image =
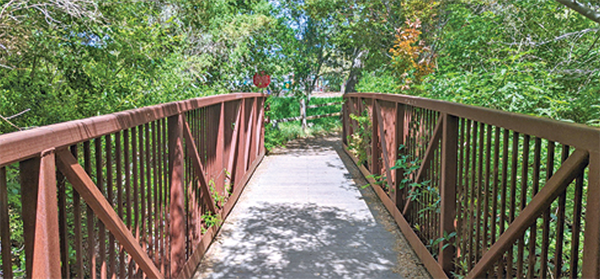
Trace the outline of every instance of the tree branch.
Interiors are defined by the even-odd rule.
[[[19,127],[14,124],[6,118],[4,116],[0,115],[0,119],[4,120],[6,122],[13,127],[20,131],[23,129]]]
[[[25,113],[31,110],[29,107],[28,109],[27,109],[16,114],[8,117],[4,117],[8,120],[12,119],[24,114]]]
[[[583,4],[579,3],[575,0],[555,0],[558,2],[570,8],[591,20],[600,23],[600,13],[597,12],[589,7],[588,7]]]

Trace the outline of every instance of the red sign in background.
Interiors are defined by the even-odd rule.
[[[269,85],[271,81],[270,76],[265,74],[264,71],[259,72],[261,73],[256,73],[253,77],[253,83],[259,88],[265,88]]]

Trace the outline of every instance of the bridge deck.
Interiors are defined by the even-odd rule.
[[[254,174],[245,191],[198,268],[194,278],[417,278],[430,277],[427,273],[382,204],[370,188],[360,189],[367,183],[352,162],[342,150],[338,136],[297,141],[265,158]]]

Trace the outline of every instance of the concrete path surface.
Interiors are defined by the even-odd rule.
[[[237,204],[219,232],[216,242],[212,244],[193,278],[430,278],[384,207],[370,188],[361,189],[367,182],[341,148],[338,135],[324,138],[298,140],[264,158],[246,188]]]

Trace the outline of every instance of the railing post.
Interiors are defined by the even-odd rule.
[[[591,152],[589,156],[589,174],[588,172],[587,205],[585,219],[584,249],[583,254],[582,278],[600,278],[600,152]]]
[[[342,105],[342,139],[341,139],[343,144],[348,144],[346,139],[347,135],[347,103],[344,99],[343,101],[344,101]]]
[[[22,191],[23,221],[25,243],[26,265],[27,278],[61,278],[60,247],[58,224],[58,216],[55,156],[54,149],[43,151],[40,157],[27,160],[20,163],[20,175]]]
[[[235,168],[235,173],[234,182],[237,183],[241,180],[245,173],[246,169],[245,170],[246,146],[246,118],[247,120],[246,113],[246,98],[240,99],[240,118],[238,123],[236,124],[239,128],[238,134],[237,155],[235,158],[236,160],[234,168]]]
[[[376,114],[378,113],[376,109],[376,104],[377,100],[373,98],[371,100],[371,118],[372,128],[371,151],[371,155],[370,170],[372,174],[377,175],[381,174],[381,168],[379,162],[379,157],[380,153],[379,146],[379,140],[380,142],[378,131],[378,118]]]
[[[395,141],[394,145],[395,149],[393,152],[395,159],[398,159],[401,154],[400,147],[402,145],[404,145],[404,111],[405,105],[400,103],[396,103],[395,135],[394,137]],[[395,186],[396,192],[393,196],[396,207],[400,209],[404,205],[405,201],[402,200],[402,190],[398,188],[400,186],[400,182],[404,179],[404,174],[402,170],[398,169],[394,170],[395,174]],[[391,164],[392,166],[396,163],[392,162]]]
[[[455,229],[454,225],[456,214],[456,194],[457,172],[458,133],[458,118],[452,115],[444,114],[442,119],[443,123],[442,142],[442,158],[440,192],[441,203],[440,218],[440,237],[444,238],[444,234],[450,235]],[[453,237],[449,239],[443,239],[439,244],[439,256],[438,261],[444,271],[448,274],[454,269],[453,261],[455,257],[455,247],[452,245],[453,241]],[[450,244],[445,248],[446,244]]]
[[[186,226],[184,204],[185,200],[184,183],[184,162],[183,139],[183,115],[179,114],[168,118],[168,136],[169,158],[170,184],[170,220],[171,258],[171,276],[176,278],[186,261],[186,246],[185,237],[186,233],[185,226]]]
[[[256,145],[257,147],[255,151],[255,157],[253,158],[257,158],[262,151],[262,150],[264,146],[264,137],[263,139],[264,131],[264,98],[256,98],[258,114],[257,115],[257,134],[256,141],[257,141]]]

